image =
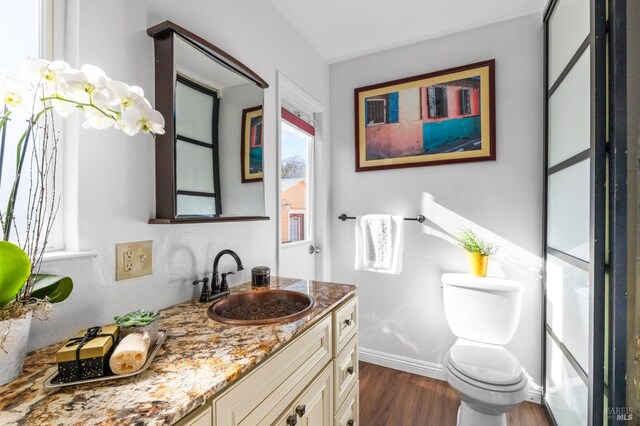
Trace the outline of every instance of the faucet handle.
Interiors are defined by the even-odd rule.
[[[203,284],[201,295],[199,301],[202,303],[208,302],[210,300],[211,296],[211,289],[208,283],[209,283],[209,279],[210,278],[206,277],[200,280],[196,280],[192,283],[194,286],[200,283],[204,283]]]
[[[227,275],[231,275],[235,273],[231,271],[231,272],[222,273],[221,276],[220,292],[225,292],[229,290],[227,281],[226,279]]]
[[[208,283],[209,279],[210,278],[206,277],[200,280],[196,280],[192,282],[192,286],[193,284],[194,286],[200,283],[202,283],[206,285]]]

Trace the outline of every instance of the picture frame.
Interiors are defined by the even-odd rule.
[[[241,171],[242,183],[259,182],[263,180],[263,143],[264,139],[263,132],[263,113],[262,106],[257,106],[251,108],[243,109],[242,114],[241,147]]]
[[[495,114],[495,59],[354,89],[355,113],[355,148],[356,172],[478,161],[492,161],[496,159]]]

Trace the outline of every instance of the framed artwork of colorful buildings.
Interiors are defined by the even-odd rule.
[[[425,166],[461,162],[495,160],[496,156],[495,141],[495,98],[494,94],[495,60],[490,60],[469,65],[355,89],[356,171],[376,170],[403,167]]]
[[[242,183],[262,181],[263,175],[263,134],[262,127],[263,117],[262,106],[242,110],[241,153],[241,163]]]

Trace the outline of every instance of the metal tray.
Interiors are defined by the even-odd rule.
[[[135,372],[126,374],[114,375],[116,374],[88,379],[66,382],[55,382],[58,375],[57,370],[45,380],[44,387],[49,388],[56,388],[82,384],[115,380],[135,376],[148,369],[165,340],[167,335],[166,329],[158,332],[158,338],[154,346],[150,349],[149,354],[145,363],[141,369]]]

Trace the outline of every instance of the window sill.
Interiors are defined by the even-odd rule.
[[[62,251],[56,251],[48,252],[44,253],[42,261],[43,264],[56,262],[61,261],[81,259],[89,259],[97,257],[99,255],[93,251]]]

